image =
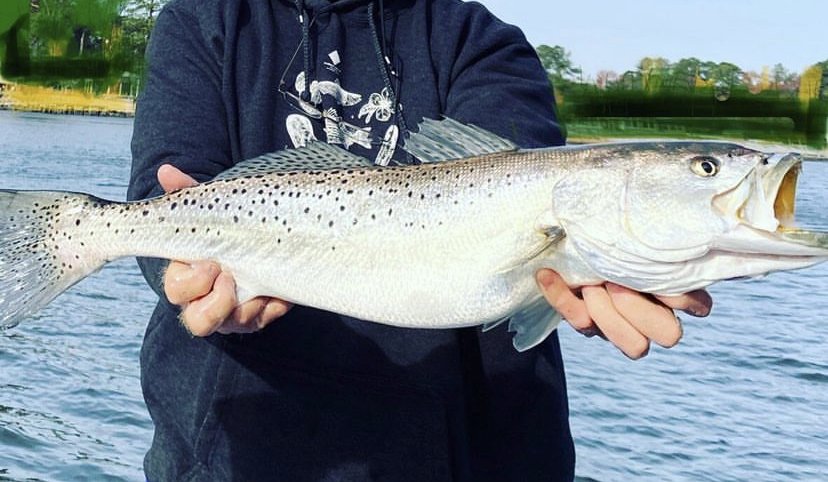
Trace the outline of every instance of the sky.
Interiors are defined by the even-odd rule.
[[[828,59],[828,0],[568,0],[478,0],[503,21],[521,27],[532,45],[560,45],[570,52],[573,63],[582,68],[585,76],[594,76],[599,70],[612,70],[618,73],[634,69],[642,57],[663,57],[673,62],[686,57],[696,57],[702,60],[734,63],[744,70],[761,72],[762,67],[781,63],[789,70],[799,73],[812,64]]]

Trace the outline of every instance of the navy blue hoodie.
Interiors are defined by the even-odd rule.
[[[385,480],[394,481],[491,480],[495,481],[572,480],[574,464],[563,367],[556,334],[526,353],[515,352],[505,326],[482,334],[479,329],[423,330],[394,328],[298,306],[257,334],[195,338],[177,321],[178,309],[164,298],[160,277],[164,261],[140,259],[143,272],[161,298],[149,323],[141,356],[143,391],[156,431],[144,464],[148,480]],[[203,182],[244,159],[317,139],[334,143],[379,162],[411,162],[399,146],[422,119],[446,116],[486,128],[529,148],[563,143],[546,74],[520,31],[495,19],[482,5],[454,0],[303,0],[173,0],[161,13],[151,39],[147,85],[138,103],[132,147],[134,158],[129,197],[134,200],[162,193],[155,176],[161,163],[172,163]],[[405,289],[405,278],[389,289]]]

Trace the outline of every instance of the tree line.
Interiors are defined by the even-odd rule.
[[[609,70],[598,71],[594,79],[584,79],[582,71],[574,64],[568,51],[560,46],[540,45],[536,50],[556,89],[563,92],[587,85],[594,88],[605,90],[645,91],[650,93],[712,91],[715,96],[723,101],[733,94],[771,92],[781,96],[801,97],[805,100],[828,95],[828,86],[822,79],[824,74],[828,73],[828,59],[815,63],[802,74],[790,71],[780,62],[759,72],[746,70],[732,63],[707,61],[692,57],[673,62],[661,57],[643,57],[636,67],[620,74]]]

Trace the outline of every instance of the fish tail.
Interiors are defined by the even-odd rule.
[[[68,288],[101,267],[106,261],[86,247],[91,243],[84,239],[81,223],[104,201],[84,194],[61,192],[0,190],[0,329],[15,326],[24,318],[35,313]]]

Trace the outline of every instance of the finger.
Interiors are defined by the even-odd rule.
[[[223,334],[234,333],[251,333],[258,330],[258,325],[257,320],[267,304],[267,297],[256,297],[236,306],[230,315],[219,328],[218,331]]]
[[[709,315],[713,305],[713,300],[709,293],[704,290],[698,290],[679,296],[656,296],[657,299],[672,309],[677,309],[685,312],[693,316],[702,317]]]
[[[199,337],[207,336],[215,332],[218,328],[231,314],[237,304],[235,283],[231,275],[223,272],[216,278],[211,291],[205,296],[187,304],[182,311],[181,319],[192,334]]]
[[[578,331],[589,330],[596,328],[588,312],[586,305],[583,300],[578,298],[571,289],[560,276],[555,271],[548,269],[542,269],[537,272],[536,279],[542,293],[549,304]]]
[[[260,329],[261,329],[268,325],[273,321],[283,316],[293,307],[292,303],[276,298],[268,298],[264,309],[257,320]]]
[[[166,269],[163,281],[165,294],[170,302],[177,305],[183,305],[209,293],[213,286],[214,282],[221,270],[215,263],[207,261],[199,261],[191,263],[187,263],[176,261],[171,261]]]
[[[613,304],[621,316],[630,322],[637,331],[647,338],[664,347],[668,348],[676,345],[683,335],[680,322],[671,309],[648,297],[632,290],[612,283],[606,283],[607,290]]]
[[[188,187],[194,186],[198,184],[196,180],[170,164],[165,164],[160,166],[157,172],[157,177],[160,184],[166,193],[168,193]]]
[[[627,356],[632,359],[640,359],[649,352],[649,340],[639,332],[635,328],[630,322],[619,313],[613,304],[609,294],[603,286],[586,286],[581,290],[590,316],[607,338]]]
[[[239,333],[251,333],[262,329],[276,319],[284,315],[294,304],[276,298],[266,297],[257,297],[236,307],[230,317],[218,327],[217,331],[222,334]]]

